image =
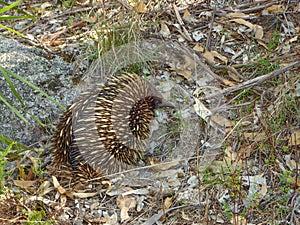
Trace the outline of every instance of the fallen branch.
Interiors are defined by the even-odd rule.
[[[239,90],[248,88],[260,84],[277,76],[280,74],[281,74],[295,68],[300,67],[300,61],[293,63],[292,64],[281,69],[276,70],[268,74],[260,76],[250,80],[244,82],[238,85],[224,89],[220,92],[204,96],[201,98],[202,100],[209,99],[222,95],[227,95],[231,93]]]

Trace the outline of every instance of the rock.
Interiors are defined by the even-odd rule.
[[[63,61],[63,59],[57,56],[51,59],[45,58],[50,55],[44,51],[34,47],[28,47],[14,40],[0,37],[0,66],[17,74],[37,86],[65,106],[73,101],[80,92],[73,87],[72,75],[73,67],[70,63]],[[21,114],[30,122],[26,123],[17,116],[2,102],[0,105],[0,134],[8,138],[26,145],[35,146],[39,146],[40,141],[44,139],[49,140],[49,136],[53,130],[53,126],[58,122],[59,115],[63,112],[60,108],[37,91],[31,88],[22,82],[10,76],[12,82],[15,88],[21,97],[26,107],[25,109],[21,105],[10,89],[2,73],[0,71],[0,93],[4,95],[11,104],[24,110]],[[36,122],[31,115],[34,115],[47,126],[43,127]],[[5,147],[0,141],[0,147]]]

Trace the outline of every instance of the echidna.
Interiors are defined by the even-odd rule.
[[[54,160],[56,164],[63,164],[68,163],[74,168],[90,172],[94,171],[104,175],[115,173],[128,168],[133,165],[137,165],[143,158],[143,140],[147,139],[150,133],[149,127],[154,115],[155,108],[164,107],[172,107],[172,104],[164,100],[155,88],[148,82],[137,75],[125,73],[121,75],[111,76],[103,86],[87,93],[84,93],[80,99],[68,108],[63,117],[58,127],[54,140]]]

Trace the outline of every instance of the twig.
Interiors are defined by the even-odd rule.
[[[190,36],[184,25],[184,23],[179,13],[177,6],[174,3],[173,6],[175,13],[177,19],[179,24],[181,27],[183,31],[183,32],[184,33],[180,32],[188,41],[192,42],[193,40]]]
[[[259,6],[247,9],[239,10],[240,12],[247,13],[258,11],[264,9],[273,5],[277,3],[277,1],[273,1],[264,5],[259,5]]]
[[[203,57],[206,63],[210,66],[216,69],[224,69],[229,71],[236,75],[236,76],[242,80],[246,79],[234,68],[230,66],[221,65],[217,65],[206,59],[205,57],[201,56],[202,57]]]
[[[296,61],[298,62],[293,63],[290,65],[278,70],[276,70],[268,74],[249,80],[242,83],[233,87],[230,87],[225,89],[220,92],[205,96],[204,95],[202,99],[208,99],[216,97],[220,95],[227,95],[233,92],[243,89],[249,88],[262,83],[277,76],[282,73],[294,68],[300,67],[300,61]]]
[[[82,27],[84,25],[84,21],[79,21],[81,22],[78,22],[68,27],[67,28],[57,32],[50,38],[50,44],[52,45],[56,38],[57,38],[61,35],[65,33],[74,28],[78,27]]]
[[[215,22],[216,7],[215,8],[213,12],[212,17],[212,18],[208,34],[206,42],[206,50],[210,51],[210,40],[213,26],[214,20]]]
[[[93,7],[89,7],[76,9],[72,11],[67,11],[57,15],[55,15],[49,18],[44,18],[42,19],[52,20],[50,19],[55,19],[61,17],[67,16],[68,15],[77,14],[81,12],[89,11],[97,8],[101,6],[95,6]]]
[[[156,214],[149,218],[143,225],[151,225],[156,223],[162,216],[171,211],[178,209],[185,208],[191,206],[196,207],[199,205],[184,205],[175,207],[165,210],[165,212],[161,211],[163,210],[160,211]]]

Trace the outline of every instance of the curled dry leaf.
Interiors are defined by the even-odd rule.
[[[63,195],[67,192],[66,191],[59,183],[56,177],[54,176],[52,176],[53,184],[54,186],[62,196]]]
[[[171,197],[167,197],[164,202],[164,205],[165,209],[169,209],[171,207],[173,198]]]
[[[195,102],[194,107],[195,111],[198,115],[199,116],[204,120],[205,120],[207,123],[209,118],[212,114],[212,113],[198,98],[194,98]]]
[[[297,167],[297,164],[295,160],[291,159],[291,155],[285,155],[284,158],[286,162],[287,165],[291,171],[295,170],[298,166],[299,169],[299,164]]]
[[[117,205],[121,211],[120,217],[121,215],[121,220],[122,222],[130,218],[128,211],[132,208],[136,207],[137,202],[136,201],[136,197],[135,199],[134,195],[130,195],[122,196],[124,195],[119,195],[117,198]]]
[[[205,51],[203,54],[204,57],[211,62],[215,63],[215,58],[217,58],[226,64],[227,64],[228,60],[227,58],[216,51]]]

